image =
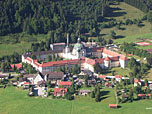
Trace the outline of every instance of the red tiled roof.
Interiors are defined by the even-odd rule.
[[[117,57],[110,57],[111,61],[119,61],[119,58]]]
[[[41,64],[36,61],[36,62],[33,63],[38,67],[42,66],[43,63]]]
[[[102,47],[98,47],[96,48],[92,48],[92,50],[98,52],[102,52],[104,48]]]
[[[96,62],[100,64],[103,64],[104,62],[104,58],[98,58],[100,59],[95,59]]]
[[[60,66],[68,64],[78,64],[79,60],[77,59],[73,59],[75,60],[65,60],[59,61],[55,61],[44,63],[43,62],[41,66],[43,67],[56,66]]]
[[[63,91],[66,92],[67,92],[67,88],[54,88],[54,93]]]
[[[12,68],[14,68],[14,66],[15,65],[16,68],[18,69],[22,68],[22,65],[20,64],[12,64],[11,67]]]
[[[109,79],[104,79],[105,81],[109,81]]]
[[[110,59],[111,58],[107,57],[103,60],[108,61],[110,61]]]
[[[135,81],[134,79],[134,83],[137,83],[142,81],[140,79],[136,79]]]
[[[29,57],[28,57],[25,59],[32,63],[33,59]]]
[[[116,104],[109,104],[109,107],[116,107],[116,109],[118,105]]]
[[[116,75],[115,78],[122,78],[122,76],[118,75]]]
[[[128,58],[123,55],[122,56],[121,54],[120,59],[126,61],[124,60],[128,60]]]
[[[103,53],[113,57],[120,56],[122,55],[118,53],[107,49],[105,47],[103,50]]]
[[[97,77],[102,78],[106,78],[106,76],[104,75],[100,75]]]
[[[93,59],[86,58],[85,61],[85,63],[92,65],[95,65],[96,63],[97,62]]]
[[[70,81],[67,81],[63,82],[59,82],[59,85],[72,85],[72,82]]]
[[[151,94],[146,94],[149,96],[151,96]]]
[[[24,82],[24,85],[29,85],[31,83],[27,82]]]
[[[138,94],[138,97],[146,96],[146,94]]]
[[[112,86],[110,83],[106,82],[105,85],[106,86]]]

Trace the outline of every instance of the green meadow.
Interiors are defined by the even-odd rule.
[[[103,93],[102,92],[101,102],[97,103],[93,99],[88,96],[84,97],[76,97],[75,100],[70,101],[62,99],[56,99],[44,98],[36,97],[38,98],[32,97],[28,97],[27,94],[27,90],[23,90],[19,88],[9,87],[8,87],[4,89],[2,88],[0,88],[0,114],[104,114],[102,113],[109,114],[151,114],[152,106],[151,100],[145,100],[135,101],[132,103],[130,103],[120,104],[118,109],[110,109],[109,106],[110,103],[115,103],[115,98],[113,89],[102,89]],[[150,109],[145,109],[148,108]]]

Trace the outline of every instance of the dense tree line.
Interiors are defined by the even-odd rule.
[[[140,63],[135,60],[137,59],[132,58],[131,59],[128,63],[128,67],[130,68],[131,72],[128,74],[130,74],[130,78],[141,78],[150,68],[151,67],[147,64]]]
[[[128,43],[124,42],[121,46],[122,47],[120,47],[122,51],[123,51],[127,54],[131,54],[136,55],[140,57],[146,57],[147,58],[152,57],[152,54],[149,53],[145,50],[136,48],[135,46],[137,45],[133,43]]]
[[[21,55],[15,52],[15,53],[9,56],[4,56],[0,58],[0,61],[3,62],[7,62],[11,64],[20,63],[21,61]]]
[[[69,32],[77,34],[87,32],[92,29],[95,28],[96,30],[97,22],[102,21],[102,16],[103,18],[108,11],[109,1],[110,0],[58,0],[8,0],[4,1],[0,1],[0,7],[1,5],[0,12],[0,35],[5,35],[9,33],[14,33],[25,32],[29,34],[47,33],[48,31],[52,31],[54,30],[61,34],[56,34],[62,36],[61,32],[62,33]]]

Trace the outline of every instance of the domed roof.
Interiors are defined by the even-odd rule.
[[[79,41],[75,44],[73,49],[78,51],[84,48],[84,46],[81,42],[79,37],[78,40]]]

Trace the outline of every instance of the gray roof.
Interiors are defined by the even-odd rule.
[[[25,78],[31,78],[36,76],[33,74],[26,74],[22,77]]]
[[[62,72],[43,72],[43,75],[47,75],[48,76],[48,80],[49,79],[55,78],[53,79],[57,78],[58,80],[58,78],[62,79],[64,77],[64,73]]]
[[[8,77],[8,75],[4,75],[0,74],[0,78],[4,78]]]

